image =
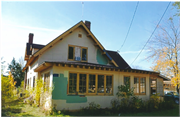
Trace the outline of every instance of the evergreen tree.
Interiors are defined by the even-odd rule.
[[[14,57],[13,60],[12,59],[10,66],[9,64],[8,68],[12,74],[14,79],[14,81],[18,82],[16,83],[16,87],[20,86],[22,81],[24,80],[24,76],[25,74],[26,73],[22,72],[22,68],[20,64],[17,62],[16,61]]]

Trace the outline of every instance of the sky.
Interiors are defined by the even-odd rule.
[[[125,59],[127,63],[133,67],[146,70],[151,70],[149,66],[152,66],[152,61],[144,60],[148,55],[148,51],[146,47],[141,54],[133,64],[131,64],[134,60],[152,33],[169,3],[168,1],[164,2],[160,2],[152,1],[154,2],[141,1],[139,2],[135,16],[127,38],[122,48],[121,48],[127,33],[138,1],[129,1],[125,2],[121,1],[98,1],[100,2],[92,1],[38,1],[1,1],[1,35],[0,39],[1,47],[1,51],[0,55],[7,64],[11,62],[14,57],[18,61],[22,57],[24,60],[26,43],[28,42],[28,37],[29,33],[33,33],[34,35],[33,43],[37,44],[41,44],[45,45],[70,28],[82,20],[83,21],[87,20],[91,22],[91,31],[99,41],[103,45],[105,49],[115,51],[120,50],[119,54]],[[161,22],[162,25],[170,16],[174,15],[175,11],[172,7],[172,2],[168,9]]]

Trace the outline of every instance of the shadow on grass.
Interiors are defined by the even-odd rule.
[[[25,113],[23,114],[20,115],[22,116],[33,116],[33,115]]]

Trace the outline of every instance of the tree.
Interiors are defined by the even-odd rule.
[[[19,57],[19,63],[21,67],[22,70],[25,65],[25,62],[22,56],[21,57],[20,59]]]
[[[180,20],[177,15],[176,16],[170,17],[168,21],[163,25],[159,25],[157,29],[157,32],[151,40],[148,46],[149,51],[150,49],[149,55],[147,59],[153,59],[154,61],[154,66],[152,66],[152,69],[155,71],[161,72],[160,73],[173,78],[175,82],[173,83],[177,86],[177,90],[179,93],[179,77],[180,63],[179,65],[180,59]]]
[[[174,14],[180,16],[180,2],[174,2],[173,5],[177,10],[177,14]]]
[[[25,73],[21,71],[23,70],[22,69],[21,65],[17,62],[16,61],[14,57],[13,60],[12,59],[10,66],[9,64],[8,68],[12,74],[12,75],[14,78],[14,79],[17,83],[16,82],[16,87],[20,86],[22,80],[23,82]]]
[[[1,76],[1,91],[2,101],[2,105],[4,105],[6,99],[11,99],[14,95],[13,96],[13,91],[15,88],[16,81],[14,81],[14,79],[11,73],[9,71],[9,75],[10,76],[6,77],[2,75]]]

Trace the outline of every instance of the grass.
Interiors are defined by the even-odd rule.
[[[23,103],[23,99],[15,99],[17,100],[7,102],[5,103],[5,107],[2,107],[2,116],[45,116],[45,115],[41,110],[40,108],[31,106],[29,104],[25,104]]]
[[[8,102],[6,102],[6,106],[4,107],[2,107],[2,116],[46,116],[45,113],[43,113],[41,108],[39,107],[35,107],[28,105],[30,104],[25,104],[23,103],[23,99],[16,99],[16,100]],[[82,110],[74,112],[71,112],[67,110],[61,111],[61,114],[57,114],[57,112],[54,116],[88,116],[98,115],[103,116],[118,116],[119,114],[119,113],[113,113],[111,109],[98,109],[94,111],[88,110]],[[157,111],[155,111],[148,113],[140,112],[142,113],[121,113],[120,112],[120,116],[179,116],[179,105],[175,105],[177,106],[173,109]]]

